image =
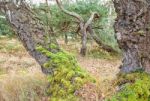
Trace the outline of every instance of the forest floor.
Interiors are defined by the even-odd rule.
[[[26,97],[32,89],[32,93],[30,93],[30,99],[32,96],[34,100],[37,96],[37,101],[42,98],[43,101],[44,97],[44,93],[47,83],[46,78],[42,72],[41,73],[40,67],[35,61],[26,51],[18,40],[14,38],[10,38],[2,37],[0,39],[0,91],[0,101],[3,101],[2,97],[7,97],[8,101],[10,99],[13,101],[15,101],[18,96],[22,99],[25,99],[25,95]],[[79,53],[80,45],[79,45],[75,43],[71,42],[66,45],[65,45],[63,41],[59,41],[59,44],[67,51],[71,52],[76,55],[79,64],[99,81],[99,88],[104,96],[108,96],[111,95],[114,90],[112,81],[116,78],[116,74],[120,71],[119,70],[118,68],[121,63],[120,61],[120,57],[113,55],[110,54],[101,50],[97,54],[91,52],[97,52],[97,48],[99,50],[95,44],[94,45],[93,44],[88,46],[89,50],[88,49],[89,55],[85,57],[81,57],[78,53]],[[95,47],[93,51],[93,45],[94,47]],[[37,86],[38,90],[36,88]],[[96,56],[101,56],[99,57]]]

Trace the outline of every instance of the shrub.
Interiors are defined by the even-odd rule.
[[[0,15],[0,35],[5,35],[12,36],[14,34],[11,28],[8,24],[6,20],[3,16]]]

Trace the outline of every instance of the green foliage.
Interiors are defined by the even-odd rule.
[[[124,88],[121,91],[116,94],[109,100],[107,101],[150,101],[150,75],[146,73],[142,72],[133,72],[135,73],[125,74],[127,75],[122,75],[118,81],[117,84],[122,85],[122,87]],[[121,84],[125,84],[123,85]]]
[[[8,24],[6,20],[3,16],[0,15],[0,35],[5,35],[12,36],[14,34],[12,30]]]
[[[108,12],[108,8],[103,5],[102,5],[98,3],[100,1],[98,0],[89,0],[83,1],[85,0],[80,0],[75,3],[71,4],[70,4],[66,2],[66,4],[64,1],[64,5],[66,6],[64,6],[67,10],[75,12],[81,15],[85,20],[89,19],[90,16],[92,12],[96,12],[100,14],[101,17],[106,17]]]
[[[54,101],[76,101],[77,99],[74,94],[76,90],[78,90],[83,84],[88,82],[92,80],[92,78],[84,71],[81,68],[77,63],[77,62],[74,56],[66,52],[62,51],[56,52],[58,53],[53,53],[47,50],[41,46],[38,46],[37,49],[38,50],[47,56],[51,58],[50,59],[46,64],[45,62],[44,67],[49,69],[53,71],[53,74],[48,76],[48,82],[50,83],[50,87],[48,89],[48,93],[51,97],[51,100]]]
[[[97,12],[100,16],[100,18],[95,21],[94,21],[92,25],[97,35],[102,41],[104,43],[111,46],[112,47],[116,50],[119,51],[118,45],[114,36],[114,32],[113,27],[114,20],[116,16],[113,8],[113,5],[109,6],[100,4],[99,1],[100,0],[77,0],[76,2],[72,3],[71,2],[67,0],[68,1],[63,0],[62,2],[65,9],[69,10],[70,11],[78,13],[79,15],[83,17],[86,22],[89,18],[92,12]],[[78,36],[76,32],[78,28],[78,25],[73,17],[66,14],[60,10],[57,6],[58,5],[50,5],[49,9],[50,13],[50,17],[47,17],[46,13],[44,12],[46,8],[47,7],[43,4],[42,3],[39,7],[35,7],[36,9],[37,14],[42,21],[47,25],[47,22],[49,22],[49,25],[52,26],[56,33],[54,34],[58,36],[63,36],[65,35],[70,36],[74,38],[78,38],[81,36]],[[109,12],[112,11],[111,13]],[[67,34],[70,33],[72,34]],[[65,31],[64,29],[65,27]],[[61,35],[60,33],[61,31]],[[50,19],[47,19],[48,18]]]

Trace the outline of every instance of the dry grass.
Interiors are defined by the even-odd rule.
[[[26,53],[24,47],[21,45],[19,41],[13,38],[9,38],[4,36],[1,36],[0,39],[0,52],[3,53],[10,53],[15,54],[20,53],[21,54]]]
[[[41,101],[43,97],[43,99],[44,99],[46,88],[47,83],[44,75],[43,74],[36,71],[35,71],[31,73],[30,73],[26,71],[21,71],[17,73],[16,72],[12,73],[6,74],[1,75],[2,78],[0,80],[0,85],[1,83],[0,90],[0,101]]]
[[[82,67],[90,73],[90,74],[96,78],[96,81],[97,83],[95,89],[94,87],[92,88],[97,90],[94,90],[98,92],[93,94],[98,94],[100,90],[101,92],[99,93],[101,93],[103,97],[108,97],[110,96],[116,91],[114,86],[113,83],[113,82],[116,77],[116,75],[119,71],[119,67],[121,63],[119,54],[114,54],[106,52],[101,49],[100,50],[95,42],[87,44],[88,49],[88,53],[91,53],[93,54],[88,55],[85,57],[81,57],[81,56],[77,54],[79,54],[80,48],[81,46],[79,42],[78,43],[70,42],[66,45],[63,40],[59,40],[59,44],[66,50],[70,52],[75,54],[79,63],[80,63],[81,67]],[[84,95],[88,95],[85,97],[89,98],[90,97],[87,93]],[[86,88],[88,89],[89,88],[86,84]],[[91,94],[90,91],[85,91],[88,92]],[[94,53],[91,52],[96,52]],[[95,98],[94,100],[96,100]]]
[[[76,93],[79,97],[80,95],[80,101],[102,101],[103,97],[104,98],[101,91],[98,87],[98,86],[92,83],[88,83],[84,85],[80,90],[76,91]]]
[[[115,89],[113,85],[113,81],[116,77],[116,75],[119,71],[119,69],[118,68],[121,63],[121,61],[117,59],[111,60],[112,61],[105,59],[96,59],[89,57],[84,57],[78,56],[77,58],[81,66],[86,70],[93,76],[94,76],[97,82],[96,87],[97,85],[97,89],[100,89],[102,93],[103,96],[106,97],[111,96],[115,91]]]
[[[41,100],[46,101],[45,92],[46,92],[47,82],[46,77],[41,71],[40,67],[30,55],[29,57],[29,55],[23,47],[18,40],[14,39],[10,39],[5,37],[1,37],[3,38],[0,38],[0,101],[43,101]]]
[[[17,39],[10,39],[3,37],[4,38],[0,38],[0,101],[47,101],[47,99],[45,96],[45,90],[47,85],[47,81],[45,76],[44,75],[41,71],[40,67],[35,61],[26,51]],[[70,52],[75,54],[77,57],[77,59],[82,67],[85,69],[92,75],[96,78],[97,84],[95,85],[88,84],[84,86],[82,90],[78,93],[82,94],[84,101],[89,98],[90,99],[94,101],[99,97],[99,94],[103,97],[111,95],[114,91],[114,89],[112,85],[112,80],[115,79],[116,75],[119,71],[118,67],[120,64],[120,59],[111,57],[111,61],[109,58],[97,58],[86,56],[88,57],[82,57],[78,55],[80,47],[79,42],[78,44],[71,42],[66,45],[61,41],[59,41],[60,45],[66,50]],[[88,52],[92,51],[93,46],[98,47],[94,44],[88,44]],[[109,56],[111,55],[106,55],[104,54],[105,57]]]

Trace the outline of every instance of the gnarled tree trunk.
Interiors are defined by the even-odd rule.
[[[121,67],[121,71],[124,72],[129,72],[134,71],[141,68],[145,69],[145,71],[150,73],[150,1],[148,0],[113,0],[115,9],[117,14],[117,16],[116,21],[114,26],[116,34],[116,37],[118,41],[120,47],[123,51],[123,56],[124,58],[122,62],[123,62],[123,65]]]
[[[43,24],[37,19],[35,14],[34,13],[26,3],[22,0],[21,0],[18,2],[12,0],[8,1],[2,0],[0,2],[0,11],[3,12],[7,19],[10,23],[14,29],[16,31],[17,35],[23,44],[26,49],[33,58],[41,65],[42,71],[46,74],[50,74],[52,71],[50,69],[46,68],[43,67],[43,64],[47,62],[49,59],[49,58],[38,51],[36,49],[37,46],[40,45],[41,45],[48,49],[48,44],[50,43],[47,43],[45,38],[47,34],[45,33],[47,33],[45,29]],[[56,43],[58,42],[53,42]],[[55,51],[57,51],[56,49]]]

